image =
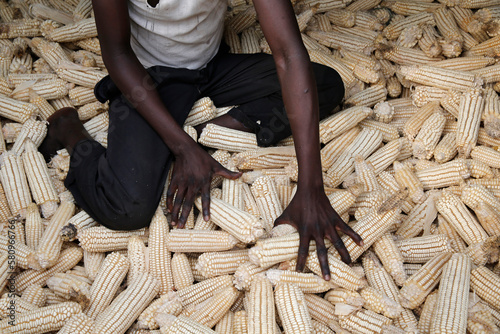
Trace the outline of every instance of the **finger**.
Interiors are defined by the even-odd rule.
[[[177,225],[179,216],[179,212],[184,199],[185,194],[185,190],[183,189],[178,189],[176,194],[172,211],[172,224],[173,226]]]
[[[329,265],[328,261],[327,250],[324,243],[323,237],[318,237],[316,238],[315,239],[316,243],[317,253],[323,277],[326,281],[330,280],[330,274]]]
[[[214,172],[215,175],[218,175],[228,179],[235,179],[239,178],[242,174],[242,172],[233,172],[227,169],[221,165],[219,163],[219,167],[216,168]]]
[[[210,183],[208,183],[203,186],[201,195],[202,207],[202,213],[205,221],[208,221],[210,218]]]
[[[174,196],[178,188],[175,182],[171,182],[168,188],[167,193],[167,198],[166,202],[167,206],[167,210],[171,213],[173,209],[173,204]]]
[[[194,203],[194,196],[190,194],[188,194],[185,198],[182,207],[182,211],[180,214],[179,222],[178,224],[178,228],[182,228],[181,229],[185,227],[185,224],[188,218]]]
[[[335,230],[333,230],[329,232],[331,233],[326,234],[327,238],[331,241],[333,245],[336,249],[341,257],[342,261],[346,263],[346,264],[350,264],[351,262],[351,258],[341,238],[340,238]]]
[[[303,233],[300,233],[300,237],[298,253],[297,261],[296,270],[301,272],[304,270],[309,250],[310,237],[308,236],[304,236]]]
[[[335,225],[336,230],[342,232],[350,237],[358,246],[362,247],[364,244],[361,237],[348,225],[344,222],[343,221],[340,223]]]

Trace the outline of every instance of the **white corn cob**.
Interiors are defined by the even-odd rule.
[[[400,251],[393,239],[391,235],[387,233],[374,243],[374,250],[378,256],[381,260],[385,267],[394,279],[397,284],[401,286],[407,278],[403,265],[403,256]]]
[[[287,283],[279,283],[275,289],[275,300],[278,313],[286,333],[312,333],[313,330],[309,313],[305,304],[304,294],[300,290],[300,289],[293,284]]]
[[[458,185],[463,179],[467,179],[471,174],[467,160],[458,158],[435,167],[426,168],[415,172],[415,174],[425,190],[445,187],[447,186]]]
[[[291,283],[298,287],[303,293],[321,293],[329,290],[337,286],[324,280],[320,277],[314,274],[310,273],[302,273],[294,271],[274,269],[268,269],[266,272],[266,276],[269,280],[274,286],[285,283]]]
[[[430,159],[434,153],[434,149],[438,143],[439,140],[446,121],[445,116],[440,113],[433,113],[430,117],[426,119],[417,135],[413,144],[413,148],[414,156],[421,159]]]
[[[320,138],[322,143],[326,143],[346,131],[356,126],[360,122],[364,119],[369,116],[373,113],[372,109],[366,107],[358,106],[356,107],[348,108],[325,119],[320,122]]]
[[[207,124],[200,135],[199,142],[200,143],[206,146],[218,149],[222,149],[233,152],[242,152],[248,150],[257,149],[256,135],[253,134],[227,128],[213,124]]]
[[[31,203],[31,196],[29,191],[28,184],[24,170],[21,158],[9,152],[5,152],[2,156],[2,163],[0,173],[0,177],[11,212],[16,215],[20,213],[21,217],[26,215],[26,209],[29,203]]]
[[[274,221],[282,214],[283,210],[278,195],[276,188],[276,185],[272,178],[268,176],[263,176],[255,180],[251,188],[252,194],[253,194],[257,204],[260,212],[263,219],[264,227],[266,231],[270,231],[274,225]]]
[[[57,261],[63,242],[59,234],[62,227],[73,214],[75,209],[75,204],[68,202],[62,202],[58,209],[52,217],[50,223],[44,231],[38,245],[36,253],[38,262],[42,268],[47,268],[53,266]]]
[[[427,85],[444,89],[455,89],[461,91],[465,91],[472,88],[478,88],[483,84],[483,80],[468,72],[434,67],[427,65],[422,65],[418,67],[412,66],[402,66],[400,70],[406,79],[413,81],[420,84]]]
[[[396,241],[396,244],[401,253],[405,263],[425,263],[440,253],[453,252],[451,247],[449,238],[445,235],[441,234],[431,235],[400,240]]]
[[[132,235],[139,235],[143,240],[147,239],[147,235],[149,231],[145,228],[132,231],[118,231],[109,229],[103,226],[97,226],[84,229],[78,235],[78,239],[82,248],[88,251],[97,252],[106,252],[125,249],[127,248],[128,240]]]
[[[169,232],[165,243],[168,250],[172,252],[197,252],[212,251],[214,252],[228,250],[232,249],[238,242],[236,238],[227,232],[223,231],[202,230],[198,229],[190,230],[186,230],[174,229]]]
[[[150,274],[160,282],[160,294],[165,294],[173,289],[173,281],[171,265],[171,255],[168,248],[169,227],[167,219],[160,208],[158,208],[153,217],[149,229],[148,249],[149,249],[148,255],[149,269]]]
[[[41,206],[42,215],[46,218],[50,218],[55,212],[57,208],[58,196],[48,172],[47,166],[42,154],[37,151],[35,145],[31,140],[27,139],[25,143],[25,151],[22,156],[24,167],[33,198],[37,204]]]
[[[178,252],[173,255],[171,262],[173,280],[175,289],[178,290],[191,285],[194,283],[194,279],[188,259],[186,255]]]
[[[460,99],[457,133],[457,146],[459,154],[463,156],[468,157],[471,151],[476,144],[482,115],[484,107],[483,99],[479,91],[474,90],[472,91],[467,91]]]
[[[222,252],[208,252],[203,254],[199,257],[196,265],[196,269],[199,270],[204,277],[209,278],[227,274],[233,274],[240,265],[244,263],[249,261],[248,250],[244,249],[242,250],[237,250]]]

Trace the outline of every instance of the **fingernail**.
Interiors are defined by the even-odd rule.
[[[364,242],[362,241],[360,241],[360,246],[363,247],[364,246]]]
[[[208,215],[204,215],[204,219],[205,221],[209,221],[210,217]]]
[[[331,275],[325,275],[324,278],[324,280],[329,281],[331,277],[329,276]]]

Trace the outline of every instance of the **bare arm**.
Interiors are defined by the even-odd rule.
[[[176,158],[173,177],[169,190],[168,199],[169,209],[172,213],[173,224],[179,223],[179,227],[183,227],[193,203],[195,196],[201,191],[205,219],[209,219],[209,201],[210,181],[213,174],[221,175],[230,178],[237,178],[240,174],[230,172],[224,168],[213,159],[189,137],[175,121],[162,102],[159,95],[154,87],[152,80],[137,58],[130,45],[130,22],[126,0],[93,0],[93,5],[103,59],[111,77],[122,93],[144,118],[157,132],[172,152]],[[182,206],[182,216],[178,216]],[[172,201],[175,193],[176,195],[175,202]]]
[[[305,264],[311,239],[315,240],[323,274],[326,279],[330,279],[326,250],[323,239],[328,238],[335,246],[345,262],[350,262],[349,254],[336,231],[341,231],[349,235],[360,245],[361,239],[350,227],[345,224],[331,206],[324,192],[320,154],[319,135],[319,114],[317,92],[308,55],[302,41],[293,10],[289,0],[253,0],[263,32],[272,50],[282,91],[285,106],[290,123],[295,144],[299,168],[297,192],[289,206],[285,210],[282,216],[276,220],[276,224],[288,223],[296,227],[300,235],[300,243],[297,269],[302,270]]]

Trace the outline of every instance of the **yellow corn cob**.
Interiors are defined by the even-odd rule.
[[[42,268],[47,268],[53,266],[56,262],[59,256],[63,242],[59,234],[62,227],[73,214],[76,206],[72,203],[63,201],[51,219],[50,223],[44,231],[38,245],[36,253],[37,259]]]
[[[266,231],[270,231],[274,225],[274,221],[282,214],[283,210],[278,195],[275,182],[268,176],[262,176],[257,179],[252,185],[251,190],[253,194],[260,212],[260,215],[263,219],[264,228]]]
[[[446,119],[444,115],[438,112],[435,112],[425,120],[413,144],[413,152],[415,157],[422,159],[429,159],[432,157],[434,149],[438,143],[439,140],[446,121]]]
[[[178,295],[184,308],[192,304],[198,304],[204,301],[213,296],[215,292],[221,289],[232,285],[232,276],[228,275],[224,275],[218,277],[207,279],[203,281],[184,288],[177,291]]]
[[[304,293],[321,293],[329,290],[335,287],[335,285],[329,282],[324,280],[320,277],[314,274],[308,273],[303,273],[294,271],[274,269],[268,269],[266,272],[266,276],[269,280],[274,286],[278,286],[279,284],[288,283],[293,284],[297,287]]]
[[[373,111],[369,108],[365,107],[351,107],[353,108],[346,109],[327,118],[320,122],[320,138],[322,143],[326,143],[346,131],[356,126],[360,122],[367,117],[371,115]]]
[[[449,238],[445,235],[439,234],[435,235],[417,237],[396,241],[396,244],[401,253],[405,263],[425,263],[437,255],[446,252],[454,252],[451,247]]]
[[[437,210],[435,206],[435,201],[437,197],[437,193],[432,195],[429,195],[425,201],[414,206],[408,215],[400,226],[396,232],[396,235],[400,236],[403,238],[411,238],[417,236],[425,227],[430,225],[435,219],[437,215]]]
[[[37,204],[41,205],[41,210],[44,217],[49,218],[54,214],[57,208],[58,196],[53,184],[50,178],[46,164],[42,154],[37,151],[35,145],[31,140],[27,139],[25,142],[25,151],[22,156],[24,167],[33,198]]]
[[[399,208],[395,208],[391,210],[380,214],[374,210],[359,219],[357,223],[352,227],[354,231],[360,235],[363,240],[364,246],[361,247],[357,245],[348,236],[343,236],[342,240],[351,257],[352,261],[354,261],[360,256],[382,235],[396,222],[399,217]],[[334,254],[337,258],[339,256],[334,247],[330,247],[329,252]]]
[[[248,243],[253,242],[261,236],[264,232],[262,222],[258,219],[250,214],[234,207],[223,201],[216,198],[212,198],[211,203],[211,218],[213,222],[231,234],[239,240]],[[199,197],[195,202],[196,206],[201,210],[201,200]]]
[[[136,277],[128,287],[114,299],[112,303],[102,313],[97,316],[94,327],[94,331],[100,333],[105,333],[109,332],[118,333],[125,333],[126,331],[158,293],[160,286],[159,281],[146,273],[142,273]]]
[[[241,152],[253,149],[257,149],[256,136],[253,134],[227,128],[213,124],[208,124],[203,130],[198,141],[203,145],[214,148],[227,150],[233,152]]]
[[[118,231],[109,229],[103,226],[97,226],[84,229],[78,235],[78,239],[82,248],[88,251],[97,252],[107,252],[117,250],[126,249],[130,236],[135,235],[141,236],[143,240],[147,239],[148,230],[145,228],[132,231]]]
[[[401,286],[407,278],[403,266],[403,257],[398,247],[394,241],[391,235],[387,233],[374,243],[374,250],[378,256],[381,260],[385,267],[394,279],[397,284]]]
[[[470,175],[470,171],[466,159],[454,159],[454,160],[435,167],[432,167],[416,171],[415,174],[421,183],[424,189],[442,188],[447,186],[458,185],[463,179],[467,179]]]
[[[221,252],[208,252],[203,254],[199,257],[196,265],[196,269],[199,270],[204,277],[209,278],[227,274],[232,274],[235,272],[239,265],[249,261],[248,250],[244,249],[240,250]]]
[[[481,226],[468,210],[458,196],[453,194],[448,191],[443,191],[441,196],[437,202],[436,207],[439,213],[454,227],[457,232],[465,241],[468,244],[484,241],[488,236]]]
[[[425,264],[422,268],[408,279],[404,284],[400,291],[400,301],[402,306],[410,309],[414,309],[422,303],[428,295],[439,282],[443,268],[450,258],[453,253],[443,253],[436,256]]]
[[[471,262],[469,257],[464,254],[454,254],[443,269],[443,276],[441,280],[434,317],[430,330],[431,333],[465,333],[467,325],[467,315],[469,300],[469,287],[471,267]]]
[[[194,279],[188,259],[186,255],[182,253],[175,253],[172,258],[171,267],[172,265],[172,273],[174,285],[176,290],[178,290],[191,285],[194,283]]]
[[[44,285],[47,279],[52,276],[56,273],[66,271],[74,267],[83,257],[83,253],[81,249],[77,247],[70,247],[61,251],[58,261],[55,265],[48,269],[43,271],[37,270],[26,270],[16,276],[16,289],[21,292],[25,289],[30,285],[35,284],[40,284]]]
[[[14,324],[9,323],[9,319],[3,319],[0,323],[0,329],[8,333],[24,333],[29,334],[54,331],[59,330],[70,317],[81,312],[81,308],[77,303],[71,302],[67,302],[56,305],[49,306],[30,311],[17,315]]]
[[[165,294],[173,289],[173,280],[171,266],[171,256],[168,248],[169,230],[168,221],[160,208],[158,208],[153,217],[149,229],[148,249],[149,249],[148,257],[150,274],[160,282],[160,294]]]
[[[168,233],[166,244],[168,250],[172,252],[189,252],[220,251],[228,250],[234,247],[238,243],[237,239],[227,232],[221,231],[199,230],[186,230],[174,229]]]
[[[275,289],[275,299],[278,313],[286,333],[294,333],[298,332],[303,333],[312,333],[313,331],[311,320],[305,301],[304,295],[296,285],[289,283],[279,283]]]

